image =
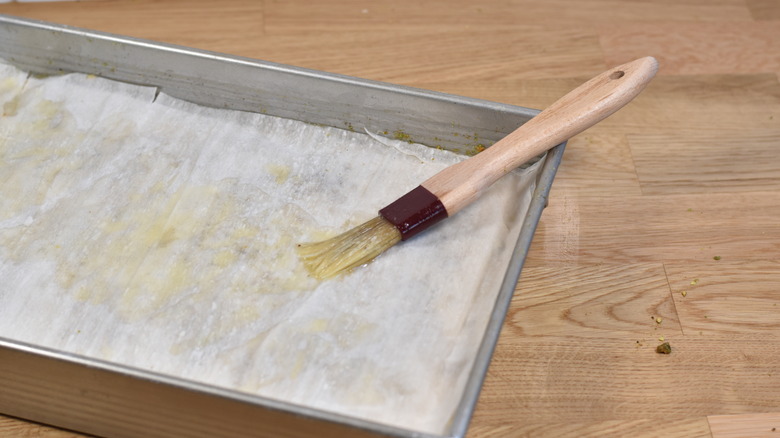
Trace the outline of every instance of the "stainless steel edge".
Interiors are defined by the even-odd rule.
[[[53,74],[75,71],[158,88],[162,92],[197,104],[261,113],[356,131],[364,130],[466,153],[480,145],[489,146],[538,113],[531,109],[244,58],[30,20],[0,15],[0,57],[34,73]],[[0,412],[105,436],[151,436],[154,429],[143,421],[158,421],[161,432],[177,430],[177,435],[200,436],[378,436],[420,438],[432,438],[436,436],[347,417],[69,354],[0,339]],[[561,144],[547,153],[534,195],[468,381],[446,436],[461,437],[465,436],[498,336],[565,145]],[[105,390],[105,384],[123,388],[132,394],[125,396]],[[135,412],[145,413],[143,418],[132,417]]]
[[[564,153],[566,141],[550,150],[546,155],[535,189],[511,258],[501,286],[489,321],[481,343],[461,400],[456,410],[452,427],[452,437],[461,438],[465,436],[485,378],[507,313],[516,289],[523,265],[529,251],[535,231],[547,202],[551,187]]]
[[[128,82],[158,87],[164,93],[203,105],[255,112],[358,131],[368,130],[374,133],[466,153],[473,151],[478,145],[489,146],[537,113],[525,108],[278,64],[64,26],[0,15],[0,57],[24,69],[47,74],[76,71]]]
[[[238,436],[243,437],[402,437],[429,438],[423,434],[213,386],[19,342],[0,338],[0,412],[87,433],[110,437],[166,437],[171,436],[204,437]]]

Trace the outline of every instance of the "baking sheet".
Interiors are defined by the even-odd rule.
[[[132,86],[86,75],[35,78],[6,67],[1,97],[10,114],[1,120],[4,215],[1,224],[0,336],[413,430],[437,434],[445,433],[462,394],[533,190],[538,166],[503,179],[483,200],[425,234],[394,249],[369,266],[343,278],[321,284],[304,275],[292,251],[295,241],[324,237],[375,216],[377,210],[445,166],[463,158],[447,152],[388,139],[378,141],[368,135],[255,114],[206,108],[175,99],[153,88]]]

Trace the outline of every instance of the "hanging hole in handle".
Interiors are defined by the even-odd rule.
[[[623,77],[625,74],[625,72],[621,70],[620,70],[613,72],[609,77],[614,80]]]

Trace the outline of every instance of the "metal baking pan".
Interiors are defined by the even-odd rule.
[[[22,69],[39,75],[78,72],[156,88],[172,96],[202,105],[261,113],[350,130],[397,133],[415,142],[465,153],[496,141],[538,113],[531,109],[282,65],[7,16],[0,16],[0,57]],[[102,436],[305,437],[385,436],[400,437],[432,437],[436,436],[402,428],[392,427],[129,367],[3,338],[0,332],[0,413]],[[543,161],[537,185],[463,393],[445,437],[464,437],[528,250],[566,144],[560,144],[539,159]]]

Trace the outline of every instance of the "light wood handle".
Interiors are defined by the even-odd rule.
[[[658,62],[652,57],[645,57],[611,69],[595,77],[567,94],[536,116],[496,143],[477,155],[445,169],[424,182],[422,186],[438,197],[450,216],[479,197],[481,192],[507,173],[534,157],[591,127],[624,106],[640,93],[654,76],[658,68]]]

